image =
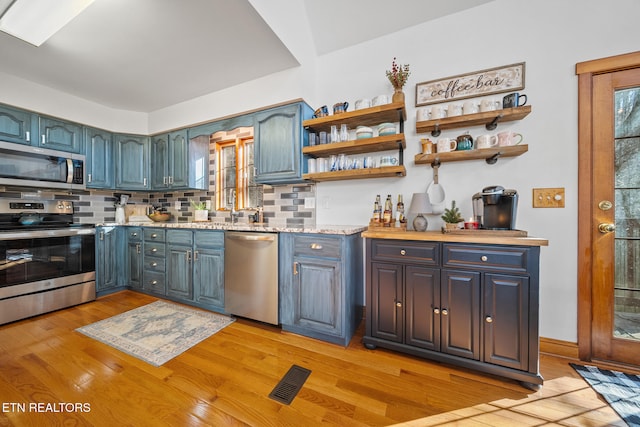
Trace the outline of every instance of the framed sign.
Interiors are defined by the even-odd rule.
[[[522,90],[525,86],[525,62],[478,71],[420,83],[416,84],[416,107],[455,100],[488,95],[498,93]]]

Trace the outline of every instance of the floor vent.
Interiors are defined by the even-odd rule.
[[[272,399],[288,405],[292,402],[310,374],[312,372],[305,368],[293,364],[292,366],[279,383],[275,387],[269,396]]]

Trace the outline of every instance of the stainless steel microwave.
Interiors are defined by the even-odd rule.
[[[84,171],[85,155],[69,153],[35,147],[27,146],[0,141],[0,185],[25,186],[43,188],[85,189],[84,178]]]

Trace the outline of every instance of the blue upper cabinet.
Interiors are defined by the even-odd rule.
[[[27,111],[23,111],[0,105],[0,140],[8,142],[31,145],[33,140],[37,138],[37,116],[33,113]]]
[[[149,176],[150,156],[150,146],[148,137],[137,135],[130,135],[116,134],[114,139],[115,143],[115,155],[116,175],[115,186],[117,189],[134,190],[150,190]]]
[[[311,118],[313,111],[304,101],[299,103],[287,105],[266,110],[255,114],[254,126],[255,150],[256,182],[267,184],[279,184],[303,182],[302,175],[305,171],[306,166],[303,161],[302,147],[307,144],[307,138],[302,125],[302,121]]]
[[[83,126],[79,124],[60,120],[52,118],[40,116],[39,121],[39,138],[38,145],[43,148],[58,150],[76,153],[80,153],[83,147]]]
[[[114,187],[114,171],[112,135],[110,132],[98,129],[90,128],[85,128],[85,150],[86,160],[85,164],[86,188],[94,188],[109,189]]]
[[[189,141],[187,137],[187,128],[173,132],[152,137],[151,142],[151,159],[152,189],[199,189],[204,190],[208,189],[209,171],[209,153],[208,138]]]

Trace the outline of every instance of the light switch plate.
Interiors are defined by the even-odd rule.
[[[304,203],[304,208],[308,209],[312,209],[315,208],[315,198],[311,197],[306,197]]]
[[[534,188],[533,191],[532,202],[533,208],[565,208],[565,188]]]

